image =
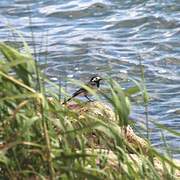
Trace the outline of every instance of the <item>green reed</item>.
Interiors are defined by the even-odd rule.
[[[127,96],[139,92],[138,86],[135,86],[125,91],[114,80],[108,80],[109,88],[109,93],[103,93],[101,94],[112,106],[116,115],[116,122],[112,122],[107,119],[94,116],[85,116],[83,120],[79,119],[78,113],[62,106],[59,101],[59,97],[49,90],[45,89],[44,83],[50,83],[55,89],[59,90],[58,86],[52,83],[36,70],[38,67],[30,53],[23,53],[3,43],[0,43],[1,60],[0,63],[0,140],[0,179],[28,179],[32,178],[45,179],[136,179],[160,179],[160,176],[154,167],[152,160],[149,160],[141,148],[137,149],[128,143],[124,137],[119,133],[119,129],[129,124],[130,103]],[[152,157],[158,157],[164,165],[165,177],[172,179],[174,178],[173,174],[175,169],[180,169],[169,157],[159,153],[153,148],[149,146],[148,154]],[[94,133],[96,137],[103,147],[96,150],[94,144],[89,144],[89,138]],[[118,162],[116,167],[111,166],[108,161],[110,151],[117,157],[116,161]],[[138,164],[129,159],[129,151],[137,155],[143,162]],[[178,132],[157,124],[160,129],[171,132],[177,136],[180,136]],[[52,96],[54,100],[49,100],[46,95],[47,90]],[[38,85],[42,89],[36,89],[37,85],[36,83],[40,83]],[[171,171],[168,170],[167,164],[171,167]],[[92,90],[85,87],[93,94]],[[36,81],[38,76],[39,81]],[[63,88],[60,92],[63,93]],[[27,47],[27,44],[23,44]]]

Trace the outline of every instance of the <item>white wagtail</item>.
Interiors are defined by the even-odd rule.
[[[63,104],[65,104],[72,99],[77,96],[83,96],[87,98],[89,100],[87,101],[92,101],[88,96],[89,92],[84,88],[83,87],[81,88],[72,94],[72,96],[68,99],[63,102]],[[98,89],[100,86],[100,82],[102,79],[101,77],[97,76],[93,76],[87,84],[84,84],[90,88],[94,89]]]

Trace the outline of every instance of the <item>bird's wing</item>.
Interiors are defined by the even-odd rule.
[[[87,90],[85,88],[81,88],[78,90],[74,93],[73,93],[72,97],[74,97],[81,94],[83,95],[87,93]],[[96,87],[96,83],[94,82],[90,82],[84,85],[88,86],[90,88]]]
[[[80,88],[80,89],[76,91],[76,92],[72,94],[72,98],[76,96],[87,92],[88,91],[83,88]]]

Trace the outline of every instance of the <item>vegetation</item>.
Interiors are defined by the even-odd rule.
[[[120,133],[116,129],[116,127],[124,127],[129,124],[128,119],[130,108],[126,94],[130,95],[138,91],[136,86],[124,92],[116,82],[109,80],[109,93],[104,93],[100,94],[112,105],[116,114],[116,123],[110,122],[104,118],[90,116],[86,116],[82,122],[79,117],[78,113],[67,108],[61,105],[59,101],[58,94],[54,94],[43,85],[50,82],[53,88],[59,88],[52,83],[39,71],[26,43],[24,41],[24,52],[21,52],[3,43],[0,43],[0,115],[0,179],[68,179],[161,179],[162,175],[158,173],[154,166],[154,157],[158,158],[163,165],[164,179],[175,179],[174,174],[175,170],[180,170],[180,166],[174,163],[169,156],[160,154],[153,148],[149,146],[148,155],[145,155],[141,149],[139,151],[130,146]],[[92,144],[89,144],[89,137],[95,134],[101,144],[106,151],[101,150],[97,151]],[[116,156],[117,166],[111,166],[108,160],[110,151]],[[132,152],[143,161],[139,164],[133,162],[129,156],[129,152]],[[165,130],[179,137],[179,133],[158,124],[155,124],[163,131]],[[50,101],[46,94],[51,96],[54,101]]]

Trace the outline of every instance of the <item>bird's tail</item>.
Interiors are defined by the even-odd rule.
[[[66,98],[62,104],[63,105],[64,105],[68,102],[73,98],[73,96],[69,98],[66,100]]]

